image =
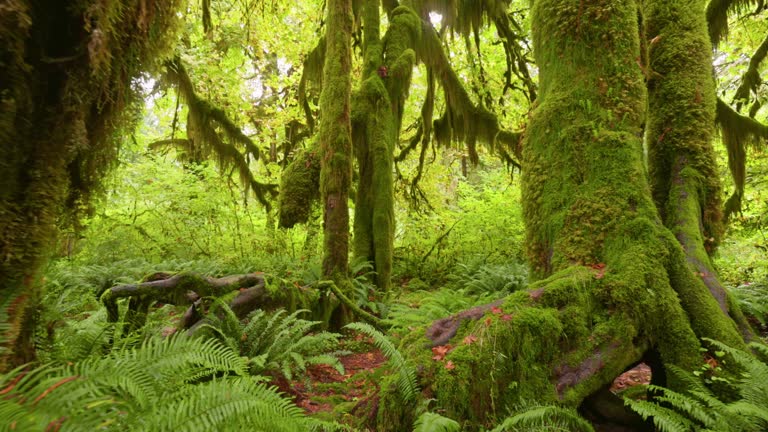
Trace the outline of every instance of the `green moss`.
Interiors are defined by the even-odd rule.
[[[402,6],[394,9],[390,18],[391,23],[383,41],[379,41],[379,11],[377,2],[368,2],[364,13],[365,37],[364,78],[356,95],[353,115],[355,150],[359,167],[359,180],[355,211],[354,251],[356,259],[374,262],[377,287],[384,293],[390,292],[395,223],[393,182],[394,160],[393,152],[399,135],[403,112],[403,105],[408,93],[412,69],[416,59],[413,48],[420,37],[421,20],[410,8]],[[386,70],[385,76],[379,76],[379,69]]]
[[[646,135],[648,145],[649,165],[654,197],[666,225],[676,234],[680,223],[700,229],[702,237],[707,240],[710,251],[716,246],[722,233],[721,188],[711,142],[713,136],[716,104],[715,85],[711,75],[712,51],[708,35],[703,2],[688,2],[646,1],[644,9],[647,36],[656,40],[649,45],[649,60],[653,76],[649,86],[649,111]],[[699,179],[697,200],[701,208],[680,217],[680,196],[672,191],[682,168],[695,171]]]
[[[324,245],[323,274],[327,277],[337,276],[338,282],[347,277],[348,265],[349,220],[348,211],[348,197],[351,180],[352,160],[351,126],[350,119],[351,79],[351,35],[353,22],[351,0],[331,0],[327,6],[327,40],[325,61],[323,69],[323,87],[320,98],[320,111],[322,115],[320,120],[319,141],[321,160],[320,187],[324,216]]]
[[[282,173],[281,178],[280,194],[278,198],[278,211],[279,227],[284,228],[290,228],[299,223],[306,223],[312,213],[312,207],[319,198],[320,161],[317,147],[312,145],[307,149],[299,152]]]

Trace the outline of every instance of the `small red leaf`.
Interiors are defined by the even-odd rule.
[[[449,361],[446,362],[445,367],[446,369],[451,370],[455,369],[455,366],[453,362],[449,360]]]
[[[473,335],[468,335],[463,339],[463,343],[466,345],[470,345],[478,340],[477,336]]]
[[[490,317],[488,317],[484,322],[487,328],[488,327],[491,325],[492,321]]]
[[[491,308],[491,312],[494,314],[499,315],[503,313],[503,311],[500,307],[494,306]]]
[[[501,319],[504,321],[510,321],[512,319],[512,315],[508,314],[506,314],[501,317]]]

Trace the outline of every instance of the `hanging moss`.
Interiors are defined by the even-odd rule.
[[[423,30],[421,42],[418,47],[419,58],[433,70],[438,81],[443,88],[446,100],[446,110],[443,116],[434,122],[435,138],[440,145],[447,146],[456,141],[466,143],[470,160],[474,163],[478,163],[477,142],[486,143],[493,150],[498,135],[503,132],[495,115],[482,106],[474,104],[449,62],[436,33],[431,26],[425,26]]]
[[[316,145],[310,145],[308,149],[300,151],[291,162],[283,171],[281,177],[280,192],[278,198],[278,225],[282,228],[290,228],[299,223],[306,223],[312,213],[313,204],[319,199],[320,156]]]
[[[746,177],[746,152],[749,147],[760,148],[768,139],[768,127],[749,117],[741,115],[719,98],[717,102],[716,120],[722,139],[727,151],[729,168],[735,185],[735,190],[724,206],[723,214],[726,223],[731,214],[741,211],[741,200],[743,196]]]
[[[201,99],[195,91],[190,77],[180,59],[176,57],[166,63],[166,78],[177,86],[179,94],[188,103],[187,133],[188,141],[180,141],[172,140],[167,142],[175,145],[180,143],[196,154],[204,158],[213,157],[222,169],[233,168],[237,170],[241,182],[245,189],[252,191],[260,203],[269,211],[272,207],[267,197],[274,197],[277,193],[275,185],[262,183],[256,180],[249,165],[249,157],[257,161],[260,157],[260,151],[253,141],[243,133],[241,129],[232,122],[223,110],[214,106],[208,101]],[[236,145],[245,149],[245,153],[241,153]],[[223,131],[223,136],[226,140],[219,135],[219,130]]]
[[[55,224],[60,221],[75,224],[88,209],[92,196],[99,191],[100,180],[114,164],[122,133],[138,120],[131,105],[140,100],[131,81],[141,72],[152,71],[160,58],[168,52],[178,20],[176,13],[179,1],[166,2],[135,0],[101,2],[85,0],[69,2],[15,0],[4,4],[0,16],[0,128],[0,169],[3,173],[0,198],[0,299],[17,298],[24,292],[24,301],[16,302],[10,318],[12,322],[24,323],[26,339],[22,337],[10,342],[16,352],[28,355],[31,351],[34,314],[24,314],[36,310],[35,302],[40,285],[35,281],[56,231]],[[30,361],[20,354],[12,363]]]
[[[708,2],[706,10],[706,17],[710,39],[713,45],[717,46],[718,43],[726,38],[729,32],[728,19],[730,15],[738,15],[747,12],[756,4],[763,4],[756,0],[712,0]]]

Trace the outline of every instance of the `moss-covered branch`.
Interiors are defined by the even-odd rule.
[[[310,107],[311,91],[310,86],[313,85],[321,89],[323,76],[322,72],[325,59],[326,47],[327,43],[325,39],[325,35],[319,38],[317,45],[307,54],[302,67],[302,73],[297,92],[298,102],[304,112],[307,123],[310,133],[314,133],[315,125],[315,116]]]
[[[746,151],[749,146],[755,147],[764,146],[768,137],[768,127],[752,118],[740,114],[723,101],[718,98],[716,121],[721,134],[723,143],[727,151],[729,168],[735,185],[735,190],[725,203],[723,214],[726,221],[732,214],[740,211],[746,177]]]
[[[430,24],[424,22],[423,26],[421,43],[419,47],[419,58],[433,70],[438,81],[443,88],[446,100],[446,111],[442,117],[434,122],[435,137],[440,145],[449,145],[454,141],[461,141],[466,143],[470,159],[473,163],[477,163],[479,159],[476,146],[478,141],[485,143],[494,148],[499,133],[503,131],[496,116],[485,108],[474,103],[453,69],[444,51],[437,34]]]
[[[188,104],[187,134],[189,139],[189,144],[204,156],[212,155],[216,157],[219,165],[224,169],[231,167],[237,170],[242,184],[253,192],[258,200],[265,208],[270,209],[271,204],[267,197],[273,197],[277,195],[276,185],[262,183],[256,180],[245,156],[249,154],[256,160],[260,157],[260,152],[257,146],[228,117],[222,110],[214,106],[209,102],[200,98],[195,91],[191,79],[179,58],[166,62],[166,75],[170,81],[176,84],[180,95]],[[216,128],[222,128],[227,139],[233,144],[225,142],[220,136]],[[236,144],[244,146],[246,150],[246,155],[237,150]]]
[[[753,54],[750,60],[747,70],[742,77],[741,83],[735,92],[733,100],[736,104],[736,111],[740,113],[742,105],[748,104],[752,94],[754,94],[756,99],[757,90],[762,82],[759,69],[760,65],[768,54],[768,35]]]
[[[380,329],[386,329],[388,326],[382,319],[373,315],[359,307],[357,304],[347,297],[334,281],[319,281],[316,286],[320,290],[330,290],[339,300],[343,304],[347,307],[359,318]]]

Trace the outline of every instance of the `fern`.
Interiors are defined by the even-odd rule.
[[[480,304],[487,304],[495,299],[491,296],[486,295],[474,296],[470,295],[463,289],[454,290],[447,288],[443,288],[433,291],[417,291],[406,295],[397,302],[392,304],[386,320],[390,327],[396,330],[419,326]]]
[[[371,281],[376,274],[373,265],[370,261],[354,261],[350,266],[350,272],[353,276],[351,283],[354,290],[354,299],[358,307],[370,310],[372,312],[381,316],[385,316],[388,312],[388,308],[386,304],[376,300],[377,294],[377,290],[375,285]]]
[[[413,432],[460,432],[460,426],[458,422],[435,413],[429,412],[425,412],[420,415],[414,423],[414,428]]]
[[[345,370],[338,357],[346,352],[336,350],[340,335],[328,332],[310,333],[320,322],[299,319],[299,315],[308,311],[300,310],[288,315],[282,309],[270,315],[259,309],[250,314],[246,322],[240,321],[225,302],[214,298],[214,305],[207,317],[208,323],[200,327],[210,329],[222,342],[248,359],[251,373],[256,374],[271,372],[278,373],[291,381],[296,373],[304,374],[308,365],[327,364],[343,374]]]
[[[753,318],[765,327],[768,323],[768,285],[763,283],[753,283],[751,284],[741,285],[729,291],[735,298],[744,314]]]
[[[718,382],[725,386],[725,393],[738,395],[736,399],[727,402],[722,400],[703,382],[692,374],[671,366],[667,369],[683,390],[678,392],[662,387],[648,386],[656,395],[653,402],[625,400],[626,404],[645,419],[651,418],[656,427],[662,432],[671,432],[695,430],[708,430],[722,432],[757,432],[767,430],[768,424],[768,365],[749,354],[729,347],[717,341],[704,339],[712,348],[719,351],[718,356],[723,358],[722,364],[732,363],[741,374],[735,379],[726,380],[721,378]],[[767,351],[760,345],[753,345],[756,351],[761,352]]]
[[[491,265],[481,265],[477,268],[459,263],[460,272],[452,275],[449,279],[458,287],[466,289],[468,293],[472,295],[487,294],[499,297],[510,294],[511,292],[525,288],[527,284],[527,269],[524,265],[516,263],[507,263],[509,264]]]
[[[398,371],[397,387],[405,402],[414,401],[419,390],[416,380],[416,374],[415,369],[408,365],[403,356],[390,340],[382,333],[371,325],[366,323],[357,322],[346,325],[345,328],[360,332],[372,338],[374,343],[393,364]]]
[[[554,431],[573,432],[594,432],[592,425],[587,421],[578,415],[574,409],[551,405],[533,405],[526,408],[522,411],[505,419],[500,425],[495,428],[492,432],[514,432]]]
[[[302,410],[263,383],[265,378],[247,375],[247,361],[218,341],[178,336],[164,341],[157,340],[147,341],[141,346],[117,350],[104,358],[92,358],[67,366],[43,366],[28,372],[18,369],[0,377],[0,386],[6,390],[0,402],[0,417],[8,430],[60,430],[64,431],[101,430],[129,431],[162,430],[196,431],[201,430],[243,430],[248,429],[284,431],[318,430],[322,428],[339,429],[338,425],[323,423],[304,417]]]
[[[673,409],[667,408],[655,403],[642,400],[635,401],[628,399],[625,402],[627,406],[640,415],[644,419],[652,418],[654,424],[659,432],[690,432],[693,426],[691,421]]]
[[[4,297],[0,303],[0,356],[4,355],[10,350],[6,347],[8,336],[12,329],[12,326],[9,321],[10,319],[8,312],[15,298],[14,296],[3,293]]]

